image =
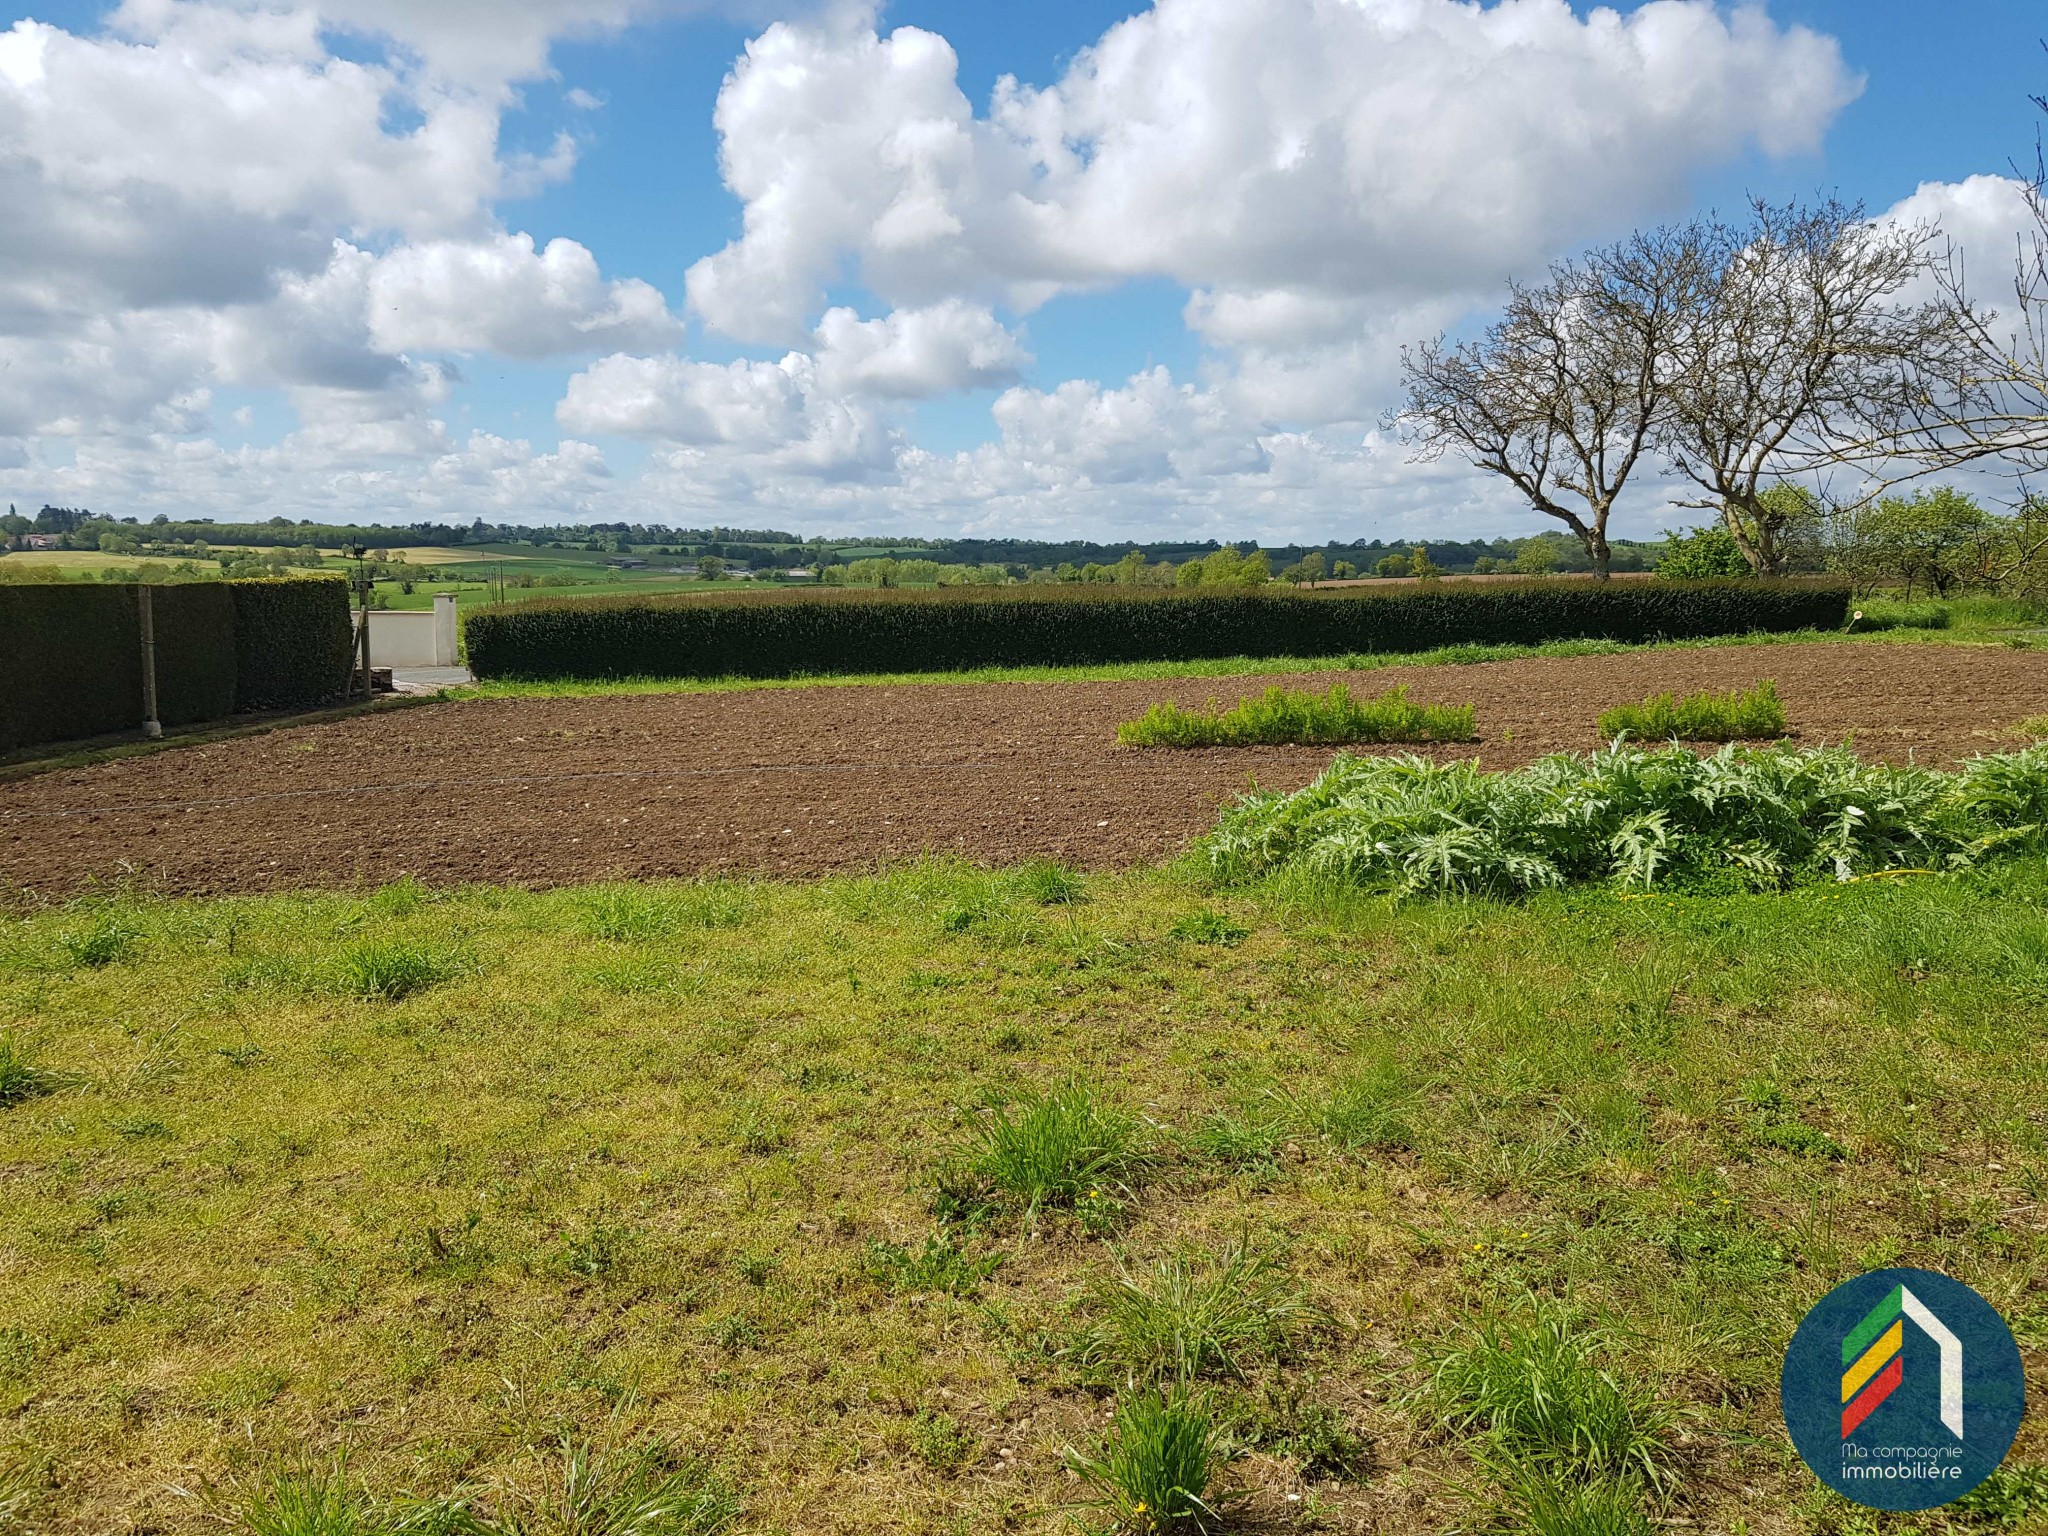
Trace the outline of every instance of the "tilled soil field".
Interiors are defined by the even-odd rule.
[[[1774,677],[1801,743],[1853,741],[1866,756],[1937,763],[2013,745],[1999,731],[2048,707],[2048,656],[1988,647],[1811,645],[1643,653],[1334,674],[1127,682],[837,687],[664,696],[456,701],[45,774],[0,789],[0,893],[60,897],[97,883],[126,882],[174,893],[224,893],[383,882],[408,874],[432,884],[485,881],[541,886],[610,877],[683,876],[722,870],[805,876],[941,851],[999,863],[1042,855],[1097,869],[1171,856],[1249,784],[1297,788],[1331,760],[1330,748],[1140,750],[1117,747],[1114,726],[1159,699],[1229,702],[1276,682],[1321,687],[1343,679],[1361,694],[1406,682],[1416,700],[1476,704],[1481,743],[1434,751],[1506,768],[1558,749],[1596,747],[1595,713],[1655,691],[1732,687]]]

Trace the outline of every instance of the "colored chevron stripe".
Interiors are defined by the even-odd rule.
[[[1881,1373],[1852,1401],[1843,1409],[1841,1434],[1845,1439],[1900,1385],[1903,1372],[1903,1357],[1895,1355]]]
[[[1842,1362],[1845,1367],[1865,1352],[1892,1321],[1900,1317],[1903,1309],[1904,1288],[1896,1285],[1890,1292],[1845,1338],[1842,1345]]]
[[[1890,1360],[1899,1353],[1903,1342],[1903,1318],[1892,1324],[1849,1370],[1842,1378],[1841,1400],[1846,1404]]]

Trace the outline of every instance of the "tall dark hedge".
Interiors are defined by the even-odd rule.
[[[238,679],[236,707],[242,710],[272,710],[301,708],[338,699],[345,689],[351,664],[353,628],[350,618],[346,582],[329,578],[253,579],[227,583],[235,592],[234,644]]]
[[[945,670],[986,666],[1073,665],[1251,656],[1311,656],[1412,651],[1459,643],[1531,643],[1582,636],[1632,641],[1841,626],[1846,616],[1847,590],[1834,585],[1743,581],[1701,583],[1546,581],[1413,586],[1383,593],[1357,589],[1193,594],[1110,588],[946,589],[922,592],[787,592],[586,601],[541,601],[480,610],[465,624],[470,665],[479,677],[529,679],[753,676]]]
[[[339,697],[345,685],[351,636],[345,583],[329,579],[304,579],[152,584],[159,719],[172,726],[222,718],[238,710],[311,708]],[[138,589],[135,584],[60,582],[0,585],[0,752],[140,728],[143,709]]]

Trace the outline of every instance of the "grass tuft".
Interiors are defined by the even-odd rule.
[[[1657,694],[1638,704],[1620,706],[1599,713],[1597,729],[1609,740],[1624,736],[1645,741],[1705,741],[1718,742],[1778,739],[1786,734],[1787,723],[1774,681],[1767,678],[1747,691],[1703,692],[1677,697],[1668,692]]]
[[[335,957],[332,974],[334,990],[343,995],[368,1001],[394,1002],[450,979],[461,969],[451,957],[416,943],[402,940],[366,939],[352,944]]]
[[[114,917],[102,917],[88,927],[64,932],[59,937],[59,944],[72,966],[89,969],[100,969],[128,958],[139,945],[141,934],[131,926]]]
[[[1225,1460],[1222,1437],[1205,1405],[1182,1389],[1165,1392],[1154,1389],[1128,1394],[1117,1405],[1108,1436],[1092,1454],[1069,1449],[1065,1463],[1092,1491],[1082,1507],[1103,1510],[1121,1530],[1155,1536],[1220,1529],[1219,1503],[1210,1490]]]
[[[1090,1302],[1098,1317],[1073,1350],[1078,1364],[1098,1374],[1125,1381],[1188,1382],[1209,1374],[1242,1378],[1249,1359],[1278,1360],[1328,1316],[1292,1279],[1274,1251],[1255,1249],[1242,1238],[1217,1253],[1177,1252],[1135,1273],[1119,1263],[1115,1277],[1097,1285]]]
[[[38,1061],[36,1052],[12,1033],[0,1034],[0,1108],[6,1108],[57,1092],[71,1084],[71,1075],[44,1066]]]
[[[715,1536],[733,1524],[742,1508],[738,1495],[701,1460],[675,1460],[666,1448],[650,1441],[606,1447],[566,1436],[561,1443],[559,1468],[544,1483],[505,1483],[492,1495],[487,1509],[466,1513],[457,1530],[461,1536]]]
[[[1087,900],[1084,880],[1078,873],[1055,861],[1039,859],[1026,862],[1015,870],[1012,877],[1014,887],[1022,898],[1042,906],[1059,905],[1079,905]]]
[[[1565,1483],[1538,1474],[1514,1477],[1494,1505],[1491,1522],[1479,1529],[1486,1536],[1654,1536],[1658,1528],[1643,1510],[1640,1488],[1632,1482]]]
[[[1120,745],[1185,748],[1225,746],[1468,741],[1476,739],[1473,708],[1468,705],[1417,705],[1408,699],[1406,685],[1399,685],[1370,700],[1353,700],[1345,684],[1336,683],[1324,694],[1270,686],[1260,698],[1241,700],[1234,708],[1220,713],[1213,705],[1202,711],[1191,711],[1169,702],[1156,703],[1138,720],[1119,724],[1117,734]]]
[[[651,887],[629,884],[598,885],[587,890],[578,899],[579,928],[589,936],[624,943],[645,944],[690,928],[728,928],[740,926],[747,916],[745,895],[728,882],[714,880],[680,887]]]
[[[1599,1364],[1600,1336],[1576,1330],[1554,1313],[1521,1327],[1482,1325],[1463,1341],[1436,1354],[1429,1389],[1445,1427],[1483,1436],[1509,1464],[1562,1479],[1619,1482],[1635,1478],[1665,1493],[1675,1486],[1677,1471],[1673,1415],[1638,1382],[1622,1378]]]
[[[2048,713],[2023,719],[2010,728],[2010,734],[2018,739],[2035,742],[2048,742]]]
[[[988,1112],[978,1125],[967,1171],[1032,1216],[1042,1207],[1074,1207],[1090,1202],[1098,1204],[1129,1194],[1131,1184],[1147,1161],[1139,1120],[1105,1101],[1082,1081],[1073,1080],[1042,1095],[1026,1095]]]
[[[276,1474],[254,1494],[241,1514],[240,1527],[246,1536],[457,1536],[479,1528],[459,1502],[388,1500],[358,1488],[338,1465],[331,1469],[297,1469]]]

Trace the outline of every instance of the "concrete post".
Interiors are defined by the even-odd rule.
[[[439,593],[434,596],[434,664],[439,667],[452,667],[458,664],[458,638],[456,600],[453,594]]]
[[[138,585],[137,596],[141,651],[144,719],[143,732],[146,738],[155,739],[163,734],[158,714],[153,623],[153,593],[150,584],[144,582]]]

